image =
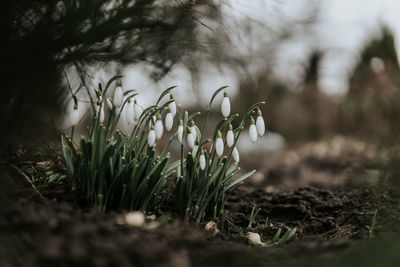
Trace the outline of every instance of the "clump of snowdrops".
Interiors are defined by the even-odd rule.
[[[177,105],[171,92],[174,87],[169,88],[162,92],[155,105],[143,108],[136,99],[137,94],[131,90],[124,91],[119,75],[110,80],[104,88],[100,84],[96,94],[97,98],[93,118],[88,128],[87,136],[81,137],[79,144],[74,144],[72,137],[62,136],[62,145],[67,171],[67,177],[72,189],[77,190],[86,196],[88,202],[102,211],[112,210],[139,210],[146,212],[156,209],[161,205],[165,197],[160,193],[167,179],[175,173],[175,210],[184,220],[199,223],[206,217],[215,218],[223,211],[227,193],[234,189],[253,174],[254,170],[239,177],[234,176],[239,172],[239,152],[236,147],[239,136],[249,122],[249,137],[255,143],[258,137],[264,135],[265,129],[264,121],[259,106],[265,102],[253,104],[242,117],[235,129],[233,126],[239,118],[239,114],[231,114],[230,102],[226,91],[220,107],[222,117],[209,139],[205,135],[209,116],[214,100],[226,87],[219,88],[213,95],[204,114],[198,113],[190,114]],[[175,138],[180,142],[180,159],[170,163],[168,148]],[[163,148],[155,149],[157,142],[167,133],[169,137],[167,144]],[[194,122],[194,118],[202,114],[203,123],[200,129]],[[114,87],[113,98],[106,98],[107,90]],[[79,121],[72,111],[71,122]],[[191,151],[185,155],[187,148]],[[256,121],[252,116],[256,114]],[[168,94],[170,99],[165,99]],[[78,101],[74,101],[75,107]]]

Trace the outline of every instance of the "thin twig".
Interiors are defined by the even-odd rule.
[[[14,164],[10,164],[10,166],[16,170],[20,175],[22,175],[31,186],[33,190],[40,198],[44,200],[46,199],[39,191],[33,183],[31,179],[20,169],[15,165]]]

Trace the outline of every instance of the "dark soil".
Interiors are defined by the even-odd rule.
[[[82,206],[75,200],[69,198],[62,184],[42,188],[39,180],[36,184],[44,199],[39,196],[21,174],[7,162],[3,163],[0,184],[0,198],[3,204],[0,208],[0,266],[400,266],[400,247],[396,241],[400,231],[400,195],[397,190],[389,190],[371,186],[350,186],[348,182],[327,184],[320,184],[316,187],[285,188],[276,181],[286,175],[290,166],[280,169],[281,160],[278,165],[260,166],[265,175],[263,180],[245,184],[232,194],[227,202],[226,211],[218,222],[221,233],[214,236],[199,227],[183,223],[172,214],[168,222],[154,229],[132,227],[123,223],[124,213],[103,214]],[[248,245],[245,236],[246,232],[258,232],[264,241],[270,240],[278,229],[287,229],[296,227],[297,233],[291,241],[279,247],[263,248]],[[337,176],[341,165],[333,162],[333,168],[325,157],[320,163],[317,157],[301,156],[295,165],[300,171],[303,167],[315,172],[326,171],[325,175]],[[253,207],[261,208],[254,224],[248,228],[250,214]],[[372,233],[368,232],[376,210],[378,215]],[[268,182],[272,171],[274,181],[272,190]],[[24,161],[18,165],[21,170],[28,162]],[[305,178],[298,174],[298,180],[302,183]],[[351,167],[352,161],[341,163]],[[366,167],[362,168],[357,161],[358,168],[364,172]],[[375,166],[373,162],[368,166]]]

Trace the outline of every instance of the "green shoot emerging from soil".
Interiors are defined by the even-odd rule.
[[[179,107],[177,113],[175,101],[171,93],[172,87],[162,92],[155,105],[143,109],[135,98],[137,94],[130,90],[123,92],[119,75],[110,80],[104,88],[100,85],[96,93],[97,98],[93,116],[86,136],[81,138],[78,145],[73,142],[73,125],[71,137],[62,136],[62,145],[67,171],[67,179],[73,191],[77,191],[84,195],[87,201],[101,211],[116,210],[140,210],[144,212],[154,210],[160,207],[165,197],[160,193],[168,178],[177,170],[177,175],[174,195],[176,212],[186,221],[201,223],[205,217],[216,218],[224,209],[226,193],[234,189],[256,171],[251,171],[235,179],[231,179],[239,172],[239,153],[236,146],[239,137],[247,122],[251,119],[250,134],[253,142],[266,131],[259,107],[263,102],[256,103],[249,108],[234,130],[232,126],[233,121],[238,118],[238,114],[230,115],[230,103],[226,91],[220,108],[224,118],[219,121],[210,139],[206,139],[205,134],[212,104],[217,95],[227,87],[222,87],[215,91],[205,112],[201,129],[196,126],[193,120],[200,112],[190,115]],[[167,152],[176,135],[180,143],[180,160],[171,163]],[[164,127],[167,132],[171,132],[167,145],[156,151],[156,142],[163,137]],[[114,97],[105,99],[107,90],[115,84]],[[178,125],[173,129],[173,119],[178,112]],[[185,155],[185,140],[192,152]],[[251,116],[257,112],[257,126]],[[169,101],[163,99],[170,93]],[[226,131],[226,141],[221,137]],[[165,113],[165,123],[161,120]],[[104,107],[108,107],[107,115]]]

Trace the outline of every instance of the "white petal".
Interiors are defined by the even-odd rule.
[[[121,112],[121,114],[118,123],[118,127],[123,134],[128,135],[130,134],[133,129],[133,125],[131,124],[129,124],[128,120],[127,120],[125,112]]]
[[[196,144],[193,148],[192,153],[192,157],[195,158],[198,150],[198,146]]]
[[[190,148],[193,148],[195,144],[195,139],[193,135],[193,133],[191,133],[187,135],[187,141]]]
[[[249,129],[249,133],[250,139],[254,144],[257,140],[257,133],[256,126],[253,124],[251,124]]]
[[[197,138],[197,135],[196,126],[192,126],[191,129],[191,133],[196,141]]]
[[[227,133],[227,145],[230,147],[232,147],[234,143],[234,135],[232,130],[229,130]]]
[[[171,102],[168,106],[171,111],[173,117],[175,116],[176,112],[176,105],[175,101],[173,102]]]
[[[102,106],[100,112],[99,122],[102,123],[104,122],[105,114],[104,110],[104,106]]]
[[[230,103],[230,101],[228,97],[224,97],[221,105],[221,110],[222,114],[224,117],[228,117],[230,113],[231,108]]]
[[[262,116],[258,116],[256,120],[256,124],[257,132],[259,136],[263,136],[265,132],[265,126],[264,121]]]
[[[222,138],[217,138],[215,145],[216,151],[216,155],[217,153],[218,157],[222,156],[224,148],[224,146]]]
[[[206,164],[206,160],[204,154],[201,154],[199,159],[200,169],[203,170],[205,169]]]
[[[69,119],[70,117],[70,122],[71,126],[75,126],[80,120],[81,119],[80,117],[80,113],[78,109],[76,110],[72,110],[72,112],[70,114]]]
[[[138,121],[143,111],[143,108],[141,106],[136,103],[134,104],[135,110],[134,117],[136,121]]]
[[[155,126],[156,138],[159,139],[162,137],[163,133],[163,124],[161,120],[157,120],[155,123]]]
[[[124,108],[124,111],[122,111],[126,114],[124,114],[127,121],[129,125],[134,123],[134,111],[133,113],[134,107],[132,102],[128,102],[128,104],[127,102]]]
[[[240,160],[239,153],[236,147],[236,145],[233,149],[232,154],[234,160],[237,164]]]
[[[113,101],[116,106],[119,107],[122,105],[123,99],[123,93],[122,88],[123,87],[119,86],[115,88]]]
[[[172,113],[167,113],[165,120],[165,127],[167,131],[170,131],[172,129],[173,123],[173,117]]]
[[[107,106],[109,110],[112,110],[113,106],[111,99],[112,98],[106,98],[106,100]]]
[[[156,138],[156,134],[155,130],[150,130],[148,136],[148,144],[151,148],[155,143]]]
[[[182,144],[183,134],[183,125],[179,125],[178,127],[177,134],[179,142]]]

